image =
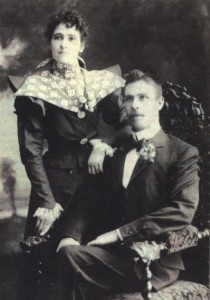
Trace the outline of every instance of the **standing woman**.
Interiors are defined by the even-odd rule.
[[[72,196],[85,179],[88,173],[95,174],[102,172],[104,155],[112,155],[112,148],[99,139],[97,128],[99,113],[104,114],[105,122],[112,123],[116,121],[116,108],[115,103],[118,97],[112,93],[125,85],[124,81],[120,76],[119,67],[108,70],[96,71],[89,71],[85,70],[83,61],[79,56],[84,50],[87,37],[87,26],[81,15],[73,10],[60,10],[51,20],[47,29],[46,34],[50,42],[52,53],[52,58],[46,60],[37,66],[33,74],[27,77],[22,85],[15,94],[15,106],[18,117],[18,132],[21,158],[32,186],[25,233],[25,237],[32,235],[43,235],[50,231],[51,235],[56,236],[62,219],[61,215],[69,205],[74,205]],[[48,146],[46,152],[44,147],[46,139]]]

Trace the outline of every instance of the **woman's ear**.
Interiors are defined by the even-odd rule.
[[[85,47],[85,42],[81,42],[80,51],[78,52],[82,53],[84,51]]]

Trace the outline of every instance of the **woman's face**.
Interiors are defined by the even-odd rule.
[[[83,51],[85,46],[83,42],[81,41],[81,37],[80,33],[76,28],[75,26],[68,28],[67,29],[66,24],[61,23],[55,28],[51,41],[52,57],[57,61],[66,64],[74,64],[78,62],[78,55]]]

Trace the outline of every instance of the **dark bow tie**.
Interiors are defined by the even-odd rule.
[[[146,139],[136,140],[134,139],[133,135],[130,135],[128,141],[128,143],[126,145],[128,149],[128,151],[132,149],[136,148],[137,151],[140,151],[141,147],[142,148],[146,141]]]

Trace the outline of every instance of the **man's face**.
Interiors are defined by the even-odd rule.
[[[151,82],[147,82],[143,80],[140,80],[129,84],[125,87],[124,98],[124,107],[128,117],[130,124],[134,131],[139,131],[145,129],[151,128],[155,124],[159,123],[159,112],[162,107],[164,102],[163,97],[158,97],[156,88],[155,83]]]
[[[74,64],[77,62],[79,53],[83,51],[84,49],[84,44],[81,40],[80,32],[77,30],[75,26],[68,28],[67,29],[66,24],[61,23],[55,28],[51,41],[52,55],[55,60],[62,63],[67,64]]]

